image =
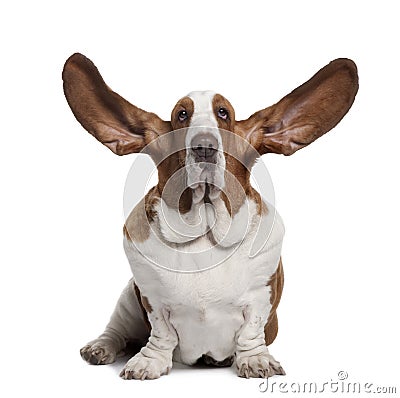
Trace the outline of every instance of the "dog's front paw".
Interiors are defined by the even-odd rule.
[[[145,357],[142,353],[139,353],[129,360],[120,374],[122,378],[127,380],[134,379],[138,379],[142,380],[149,379],[155,379],[160,377],[161,375],[168,374],[172,366],[172,361],[168,361],[164,359],[156,358]]]
[[[97,339],[92,341],[86,345],[80,350],[80,354],[83,359],[89,363],[95,365],[99,365],[110,364],[114,362],[117,356],[116,350],[112,342],[105,340],[101,339]]]
[[[268,378],[274,375],[285,375],[285,372],[278,361],[275,360],[271,354],[263,352],[257,355],[247,356],[241,355],[236,361],[238,376],[247,378],[254,377]]]

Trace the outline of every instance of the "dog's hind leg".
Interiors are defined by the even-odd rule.
[[[132,278],[121,294],[110,320],[103,333],[96,339],[90,342],[79,351],[84,360],[91,364],[97,365],[113,363],[117,357],[124,354],[124,350],[129,342],[136,342],[142,345],[146,343],[150,334],[150,330],[148,321],[146,317],[146,313],[140,301],[140,293]]]

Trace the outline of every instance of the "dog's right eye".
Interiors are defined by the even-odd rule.
[[[188,115],[186,111],[185,110],[181,110],[178,114],[178,118],[180,122],[181,122],[185,121],[188,117]]]

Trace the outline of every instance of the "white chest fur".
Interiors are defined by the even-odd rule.
[[[164,308],[168,309],[171,323],[179,336],[179,344],[175,352],[175,359],[184,363],[192,364],[205,353],[218,361],[223,360],[234,353],[236,334],[244,323],[244,312],[248,304],[258,302],[264,307],[266,319],[270,308],[270,289],[267,285],[270,278],[276,270],[279,261],[284,229],[281,219],[272,206],[268,205],[268,213],[258,217],[255,203],[250,200],[245,203],[233,219],[228,232],[222,208],[216,203],[215,210],[217,215],[216,219],[206,215],[207,209],[196,209],[192,214],[188,214],[184,223],[180,224],[172,213],[160,212],[148,239],[141,243],[124,241],[125,250],[128,257],[135,280],[143,295],[147,297],[152,307],[156,309]],[[223,245],[212,243],[203,233],[211,226]],[[243,225],[244,215],[251,220]],[[182,226],[187,223],[192,225],[186,229]],[[171,218],[176,221],[171,225]]]

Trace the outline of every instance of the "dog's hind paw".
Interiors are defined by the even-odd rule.
[[[112,342],[105,340],[101,339],[97,339],[92,341],[86,345],[80,350],[80,354],[83,359],[87,362],[94,365],[102,365],[114,363],[118,355]]]

